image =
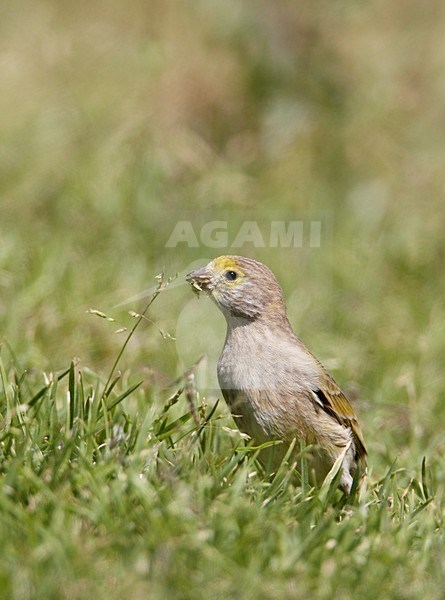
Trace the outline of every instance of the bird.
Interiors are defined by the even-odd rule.
[[[258,445],[274,442],[260,452],[259,460],[272,474],[278,467],[295,439],[298,446],[312,449],[309,461],[311,480],[319,486],[337,461],[341,460],[339,486],[346,495],[350,495],[355,473],[363,472],[366,462],[367,453],[363,436],[356,414],[340,388],[325,368],[296,335],[288,319],[282,288],[271,270],[261,262],[244,256],[224,255],[214,259],[205,266],[189,273],[186,278],[195,292],[208,294],[223,314],[227,324],[226,338],[217,366],[218,381],[224,398],[240,431],[246,434]]]

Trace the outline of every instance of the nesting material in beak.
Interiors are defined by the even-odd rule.
[[[186,277],[186,281],[191,284],[193,291],[198,294],[204,291],[209,292],[211,291],[211,276],[206,267],[202,267],[189,273]]]

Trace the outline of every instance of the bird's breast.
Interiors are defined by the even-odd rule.
[[[257,439],[269,439],[273,437],[292,439],[295,435],[308,437],[308,427],[314,408],[308,398],[311,388],[311,382],[315,381],[317,374],[307,354],[291,339],[278,340],[265,334],[256,337],[254,329],[249,335],[236,332],[228,336],[218,363],[218,380],[225,399],[233,415],[238,415],[237,423],[242,430]]]

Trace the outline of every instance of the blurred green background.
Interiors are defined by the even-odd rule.
[[[445,266],[445,3],[435,0],[345,1],[171,1],[91,2],[15,0],[2,6],[0,25],[0,328],[3,360],[11,362],[11,348],[20,367],[32,374],[65,368],[75,356],[81,367],[106,378],[125,337],[114,330],[135,323],[128,310],[140,310],[144,300],[130,300],[156,284],[155,275],[164,270],[167,276],[183,273],[193,262],[228,252],[250,255],[268,263],[282,283],[294,328],[356,403],[370,452],[371,472],[380,477],[396,457],[400,466],[418,468],[425,454],[443,475],[445,400]],[[209,367],[223,344],[224,322],[211,303],[195,301],[188,287],[175,284],[155,302],[149,317],[177,340],[164,339],[151,322],[140,325],[119,366],[131,377],[145,380],[145,389],[170,383],[209,347]],[[311,248],[305,236],[302,248],[214,247],[165,246],[177,222],[186,218],[199,233],[202,224],[214,220],[227,221],[230,241],[244,221],[256,220],[266,232],[271,220],[302,221],[306,230],[312,221],[321,222],[320,247]],[[97,308],[117,321],[108,322],[86,312]]]

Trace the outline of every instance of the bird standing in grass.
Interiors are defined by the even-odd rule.
[[[346,494],[350,493],[354,475],[359,465],[365,463],[366,451],[360,427],[353,409],[335,381],[295,334],[288,320],[281,287],[270,269],[256,260],[239,256],[220,256],[205,266],[186,275],[196,292],[207,292],[225,316],[227,323],[227,336],[218,364],[218,380],[225,399],[240,430],[248,435],[258,444],[273,440],[283,442],[262,450],[260,460],[269,469],[276,469],[293,439],[312,447],[312,457],[308,463],[315,482],[320,483],[339,457],[343,455],[340,478],[340,486]]]

